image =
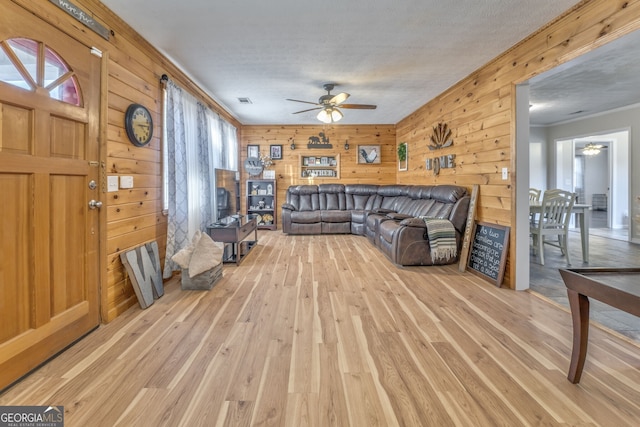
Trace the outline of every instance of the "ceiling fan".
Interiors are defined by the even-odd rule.
[[[317,103],[292,99],[286,99],[289,101],[300,102],[315,105],[318,107],[298,111],[291,114],[296,114],[316,110],[321,110],[316,117],[324,123],[331,123],[339,121],[343,116],[342,112],[337,107],[349,109],[376,109],[377,105],[361,104],[343,104],[351,94],[343,92],[333,96],[330,92],[334,89],[335,85],[336,84],[328,83],[323,85],[324,90],[326,90],[327,94],[320,97]]]
[[[585,155],[589,156],[593,156],[599,154],[602,149],[606,149],[606,146],[601,144],[595,144],[591,142],[586,145],[586,146],[582,148],[582,153]]]

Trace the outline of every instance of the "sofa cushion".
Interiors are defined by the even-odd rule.
[[[455,203],[467,194],[466,188],[458,186],[452,185],[438,185],[431,188],[430,194],[430,198],[439,201],[446,203]]]
[[[319,223],[321,220],[321,211],[319,210],[312,211],[306,210],[308,211],[295,211],[291,212],[291,219],[293,223],[304,223],[308,224],[315,223]]]
[[[351,222],[351,212],[346,210],[320,210],[320,217],[322,222],[334,223],[347,222]]]
[[[340,184],[322,184],[318,186],[319,205],[321,210],[346,210],[346,196],[344,190],[344,185]]]
[[[358,184],[353,184],[349,185],[345,185],[346,210],[371,210],[376,207],[375,202],[377,197],[378,185]]]
[[[319,209],[318,187],[315,185],[301,185],[290,187],[287,192],[286,203],[291,205],[298,211],[314,211]]]

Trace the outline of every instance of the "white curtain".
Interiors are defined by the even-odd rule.
[[[214,206],[215,176],[214,171],[215,167],[237,170],[237,134],[235,128],[201,103],[194,97],[169,80],[166,84],[165,103],[165,139],[164,143],[165,159],[164,175],[165,183],[165,204],[168,214],[168,221],[166,255],[163,276],[167,278],[180,268],[170,259],[176,252],[188,245],[197,230],[206,231],[206,226],[214,220]]]
[[[211,135],[212,144],[214,155],[214,159],[213,163],[215,168],[225,169],[238,171],[238,155],[237,132],[236,128],[211,110],[207,108],[206,115]]]

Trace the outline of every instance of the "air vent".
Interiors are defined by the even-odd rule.
[[[241,104],[252,104],[252,101],[247,97],[239,97],[238,100]]]

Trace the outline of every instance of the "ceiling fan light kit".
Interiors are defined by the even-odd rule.
[[[318,113],[317,118],[322,122],[327,124],[334,123],[342,119],[343,115],[337,108],[333,108],[329,107],[322,110]]]
[[[593,143],[589,143],[583,148],[582,153],[587,156],[594,156],[600,153],[601,148],[603,148],[603,145],[597,145]]]
[[[331,95],[331,90],[333,90],[336,84],[328,83],[323,85],[324,90],[326,90],[327,94],[320,97],[318,102],[312,102],[293,99],[286,99],[289,101],[298,102],[315,105],[318,107],[303,110],[292,113],[295,114],[316,110],[320,110],[317,116],[317,119],[326,124],[335,123],[343,118],[343,114],[337,107],[352,109],[376,109],[377,105],[361,104],[342,104],[349,98],[350,94],[343,92],[336,95]]]

